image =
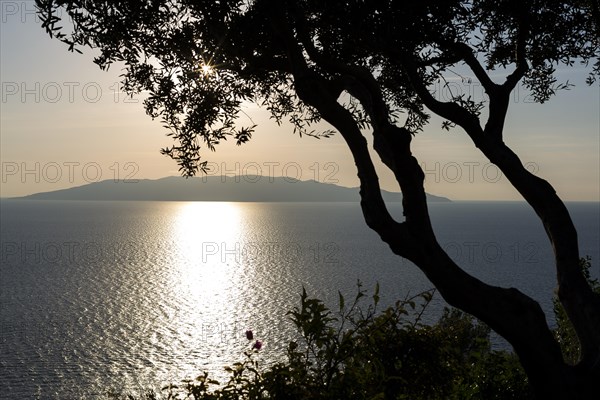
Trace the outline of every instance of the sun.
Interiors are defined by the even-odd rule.
[[[206,76],[211,75],[215,73],[215,71],[214,67],[208,64],[203,64],[200,69],[201,69],[202,74]]]

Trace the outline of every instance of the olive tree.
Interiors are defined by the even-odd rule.
[[[452,0],[444,1],[344,0],[184,0],[78,1],[36,0],[45,31],[66,43],[71,51],[87,46],[98,50],[95,62],[104,69],[117,62],[124,67],[123,84],[128,93],[149,92],[144,105],[149,116],[161,119],[175,143],[161,150],[177,162],[183,175],[190,176],[208,167],[200,155],[201,147],[213,150],[220,141],[232,136],[239,145],[251,139],[255,126],[242,126],[238,120],[243,104],[250,102],[264,106],[278,123],[288,119],[300,134],[318,136],[331,134],[312,130],[314,123],[326,121],[343,137],[353,157],[360,182],[361,206],[365,221],[397,255],[409,259],[422,270],[448,303],[478,317],[512,344],[539,398],[593,398],[600,375],[600,297],[591,290],[580,269],[577,233],[565,205],[549,183],[527,170],[517,155],[503,140],[511,92],[522,84],[540,104],[568,85],[559,83],[554,75],[558,65],[589,64],[588,84],[595,84],[600,71],[599,55],[600,19],[598,0]],[[553,247],[559,299],[575,329],[582,352],[576,366],[566,363],[539,304],[516,289],[491,286],[463,271],[440,246],[432,229],[424,189],[424,174],[411,150],[411,139],[428,123],[432,113],[444,119],[442,129],[461,129],[490,162],[496,165],[539,217]],[[480,103],[463,94],[454,94],[449,101],[440,101],[430,90],[454,68],[468,69],[484,88],[488,100]],[[404,221],[392,218],[383,200],[372,156],[376,153],[393,174],[403,194]],[[368,147],[366,135],[373,135],[373,154]]]

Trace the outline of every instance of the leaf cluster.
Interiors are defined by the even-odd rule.
[[[298,99],[292,72],[305,68],[329,81],[332,91],[341,96],[350,81],[369,75],[373,78],[386,106],[386,117],[394,123],[401,122],[414,134],[422,129],[430,117],[417,86],[429,87],[466,67],[491,95],[500,88],[492,85],[491,71],[510,76],[508,89],[521,79],[536,101],[545,102],[558,90],[569,88],[570,82],[557,82],[555,74],[557,66],[594,63],[587,83],[593,84],[600,73],[599,13],[596,0],[561,1],[557,0],[426,0],[410,2],[349,0],[339,1],[303,0],[230,0],[208,1],[170,0],[95,1],[89,0],[36,0],[43,27],[49,35],[62,40],[72,52],[86,46],[97,50],[95,61],[103,70],[116,63],[123,68],[122,82],[128,94],[146,92],[145,107],[150,117],[161,119],[175,143],[161,151],[177,161],[184,175],[191,175],[207,167],[200,157],[201,146],[213,151],[220,142],[232,138],[240,145],[250,140],[256,126],[245,118],[244,107],[251,102],[265,107],[278,124],[289,119],[297,134],[318,137],[329,137],[333,132],[311,128],[324,117]],[[374,122],[370,102],[362,98],[360,106],[354,101],[343,102],[359,127],[366,129]],[[454,94],[450,100],[476,119],[485,105],[464,94]],[[446,122],[444,128],[449,129],[455,123]]]

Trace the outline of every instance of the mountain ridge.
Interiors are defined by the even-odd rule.
[[[314,180],[303,181],[287,177],[274,177],[258,175],[246,175],[222,176],[185,177],[171,176],[155,179],[120,180],[104,180],[70,188],[38,193],[20,197],[17,199],[40,200],[90,200],[107,201],[114,200],[137,201],[228,201],[251,202],[354,202],[360,200],[358,188],[349,188],[330,183],[319,182]],[[382,190],[383,199],[390,202],[402,201],[401,193]],[[451,202],[449,198],[427,194],[428,202]]]

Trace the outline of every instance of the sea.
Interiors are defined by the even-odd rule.
[[[207,372],[222,383],[228,378],[224,367],[245,358],[243,353],[253,345],[244,334],[249,328],[264,345],[256,356],[261,367],[284,360],[286,346],[297,334],[287,312],[298,306],[303,287],[309,296],[322,299],[335,312],[340,293],[352,300],[359,288],[367,293],[363,306],[368,308],[375,285],[380,285],[380,309],[434,287],[412,263],[397,256],[365,224],[358,203],[239,203],[231,202],[45,201],[4,199],[0,201],[0,399],[52,399],[107,398],[108,393],[139,394]],[[556,284],[551,245],[539,220],[526,202],[447,202],[428,205],[438,240],[458,265],[489,284],[517,288],[539,302],[553,326],[552,301]],[[592,276],[600,277],[600,203],[574,202],[566,204],[578,230],[580,254],[592,258]],[[424,312],[426,322],[436,322],[446,304],[437,293]],[[391,213],[401,221],[401,204],[390,204]],[[493,345],[510,350],[510,346],[495,334]]]

